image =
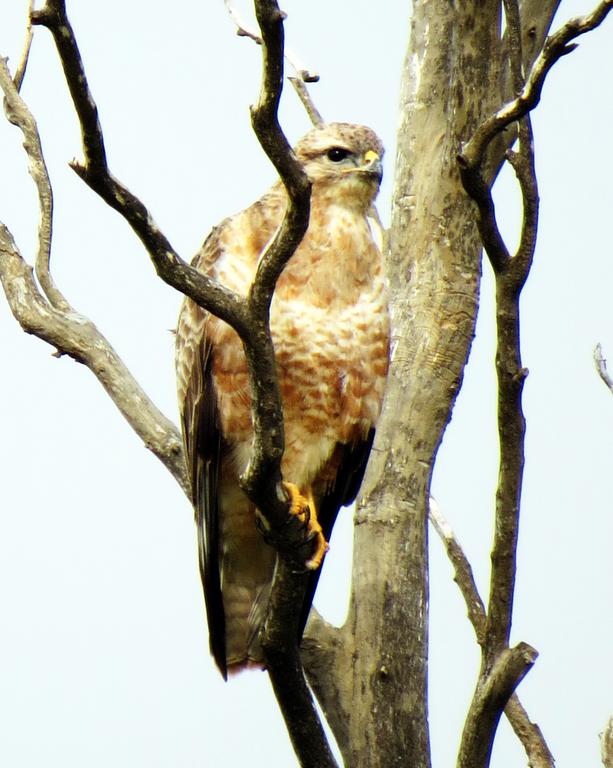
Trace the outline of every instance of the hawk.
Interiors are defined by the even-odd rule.
[[[301,514],[314,538],[314,550],[306,564],[313,571],[301,615],[301,632],[305,625],[328,540],[339,508],[354,501],[363,476],[381,406],[388,365],[389,324],[382,255],[375,238],[368,212],[381,184],[383,147],[377,135],[368,127],[335,122],[311,130],[293,149],[312,185],[310,222],[305,236],[279,278],[271,306],[270,323],[284,413],[285,439],[282,473],[294,513]],[[231,327],[186,298],[181,309],[177,333],[176,362],[180,411],[198,533],[201,575],[203,582],[211,651],[223,676],[244,668],[265,666],[257,635],[267,608],[276,555],[256,528],[257,511],[242,490],[238,481],[249,460],[252,435],[251,402],[247,365],[240,340]],[[281,223],[288,202],[283,183],[279,182],[247,209],[227,219],[211,231],[192,265],[239,294],[247,295],[259,260]]]

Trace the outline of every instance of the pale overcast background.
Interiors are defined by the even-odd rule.
[[[12,767],[210,768],[247,765],[257,768],[286,768],[297,765],[264,673],[245,674],[225,685],[209,657],[191,509],[174,480],[133,434],[89,371],[22,332],[0,300],[2,471],[0,487],[0,766]],[[542,207],[538,251],[523,301],[523,355],[530,372],[525,391],[528,437],[513,640],[533,643],[541,655],[518,691],[531,716],[540,724],[560,768],[599,766],[598,734],[613,709],[612,579],[613,398],[594,372],[591,349],[599,340],[613,361],[611,127],[613,120],[613,17],[554,67],[534,119]],[[250,129],[248,111],[258,92],[261,53],[250,41],[236,37],[222,2],[114,0],[94,4],[69,0],[68,6],[99,108],[112,171],[144,200],[175,247],[188,259],[215,222],[255,200],[275,178]],[[53,258],[55,278],[70,301],[106,334],[156,403],[176,421],[172,334],[181,299],[157,278],[146,254],[123,220],[83,185],[66,164],[80,153],[78,128],[49,34],[41,28],[36,33],[24,94],[39,123],[57,198]],[[399,0],[374,3],[363,0],[286,0],[288,45],[323,78],[311,91],[326,119],[367,123],[380,134],[387,148],[381,213],[388,220],[400,71],[409,32],[409,3]],[[492,282],[486,265],[477,335],[465,383],[436,468],[434,493],[469,554],[482,593],[486,595],[497,461],[492,333]],[[432,534],[430,699],[434,766],[452,767],[480,656],[439,540]],[[0,215],[30,259],[34,249],[37,205],[18,131],[0,120]],[[336,531],[317,602],[330,618],[342,621],[351,536],[350,513],[345,513]],[[22,42],[26,0],[1,0],[0,52],[15,64]],[[510,768],[526,765],[521,748],[504,722],[496,741],[492,766]],[[281,118],[291,140],[310,127],[293,93],[287,90]],[[517,219],[516,191],[510,182],[501,186],[498,199],[510,235]],[[555,24],[593,8],[590,0],[564,0]]]

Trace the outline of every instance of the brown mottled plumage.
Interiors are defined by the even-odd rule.
[[[279,279],[271,307],[271,325],[284,410],[286,446],[282,464],[284,480],[295,485],[303,498],[313,500],[325,537],[329,537],[339,507],[354,500],[365,468],[381,403],[388,365],[389,329],[382,260],[367,214],[380,185],[382,146],[378,137],[367,127],[338,123],[311,130],[294,149],[312,183],[311,214],[308,232]],[[276,552],[263,541],[255,526],[255,511],[237,482],[248,461],[252,434],[248,374],[240,340],[231,328],[187,299],[179,317],[176,357],[179,399],[199,535],[199,544],[211,649],[222,674],[248,666],[263,666],[257,635],[267,604]],[[239,294],[246,294],[252,281],[260,255],[281,222],[286,204],[285,188],[278,182],[265,196],[244,211],[223,221],[208,237],[193,264]],[[315,571],[302,613],[304,625],[318,577]],[[325,549],[309,565],[316,567]]]

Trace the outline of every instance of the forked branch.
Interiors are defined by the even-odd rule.
[[[517,121],[534,109],[540,101],[543,86],[548,73],[559,59],[575,50],[578,45],[571,42],[579,36],[593,30],[601,24],[613,7],[613,0],[603,0],[591,13],[584,16],[571,19],[556,32],[547,38],[539,55],[533,65],[523,87],[516,95],[514,99],[503,106],[480,125],[468,142],[464,144],[459,158],[461,166],[475,168],[482,164],[484,154],[490,142],[508,126]]]
[[[558,33],[547,39],[526,82],[523,73],[522,32],[518,0],[504,0],[510,68],[515,99],[481,123],[463,147],[458,159],[463,186],[477,204],[477,225],[495,276],[497,335],[496,368],[498,383],[498,424],[500,456],[489,598],[484,622],[478,621],[482,658],[481,670],[472,702],[464,727],[458,761],[458,768],[486,768],[489,764],[492,745],[500,716],[515,688],[535,660],[536,652],[528,646],[509,650],[516,570],[516,559],[524,459],[525,423],[522,406],[523,385],[527,372],[521,364],[519,296],[529,273],[535,251],[538,216],[538,189],[535,170],[532,134],[528,113],[538,102],[545,77],[554,62],[571,49],[567,47],[569,35]],[[518,120],[519,150],[507,152],[507,159],[515,170],[522,196],[523,208],[522,232],[516,253],[511,255],[499,231],[490,185],[485,172],[488,146],[508,125]]]
[[[84,162],[72,164],[74,169],[88,185],[125,218],[145,246],[159,275],[169,284],[232,326],[241,338],[249,367],[254,431],[251,457],[241,483],[250,498],[264,514],[274,534],[273,540],[278,548],[295,562],[297,545],[304,544],[304,532],[299,525],[286,525],[290,506],[282,484],[281,463],[284,447],[283,414],[275,367],[274,349],[269,328],[269,310],[277,279],[305,233],[309,219],[310,186],[279,125],[277,115],[283,80],[283,14],[274,0],[255,0],[256,14],[260,28],[264,68],[260,98],[252,113],[254,131],[282,179],[288,194],[288,207],[280,228],[261,258],[256,277],[247,297],[238,296],[210,279],[183,261],[157,226],[144,204],[110,173],[96,105],[89,88],[75,36],[67,16],[64,0],[48,0],[42,9],[33,13],[32,22],[47,27],[53,35],[81,127]],[[274,581],[269,613],[263,634],[263,643],[275,689],[295,748],[303,765],[335,766],[303,675],[297,645],[297,612],[306,583],[306,574],[296,574],[285,558],[281,556]]]
[[[71,164],[75,171],[106,203],[119,212],[135,232],[147,250],[158,273],[163,280],[233,327],[242,340],[247,352],[252,383],[256,381],[264,369],[275,371],[271,348],[262,343],[261,312],[266,300],[247,301],[186,263],[175,251],[141,200],[112,175],[108,167],[103,135],[96,104],[90,90],[75,36],[66,12],[64,0],[49,0],[46,4],[32,15],[33,24],[47,27],[53,35],[81,128],[84,162]],[[255,488],[256,484],[247,478],[247,492],[267,497],[266,512],[275,528],[287,520],[288,503],[280,484],[280,472],[271,471],[275,465],[279,466],[283,448],[282,414],[279,407],[269,405],[271,399],[280,402],[275,376],[267,375],[263,388],[253,386],[256,417],[256,443],[260,441],[264,452],[257,450],[249,471],[253,476],[267,479],[266,488]],[[286,219],[266,258],[266,268],[261,287],[254,289],[258,296],[273,292],[275,279],[302,236],[297,234],[299,226],[308,226],[308,201],[306,213],[302,204],[290,205]],[[273,137],[268,148],[275,156],[275,164],[286,182],[290,174],[289,146],[276,145]],[[257,418],[266,422],[267,437],[258,433]],[[291,200],[295,194],[298,182],[287,189]],[[267,88],[276,85],[275,74],[269,76]],[[291,540],[288,549],[300,542]],[[275,479],[270,482],[271,472]]]
[[[181,438],[174,424],[159,411],[134,378],[112,346],[91,321],[70,307],[53,282],[49,270],[52,223],[52,197],[51,186],[44,161],[36,122],[18,93],[17,86],[2,58],[0,62],[0,86],[4,93],[8,117],[24,134],[24,144],[39,197],[40,221],[36,265],[37,285],[30,267],[23,258],[9,230],[0,223],[0,277],[11,311],[26,333],[33,334],[55,347],[58,356],[65,354],[88,367],[98,379],[122,414],[147,447],[161,460],[188,496],[189,486],[185,465]]]
[[[487,675],[480,678],[465,724],[458,760],[458,766],[489,766],[494,737],[500,717],[512,693],[533,665],[537,655],[536,651],[524,642],[513,648],[508,648],[499,653]]]
[[[446,549],[448,557],[454,569],[454,578],[459,588],[466,605],[468,616],[479,644],[483,644],[485,640],[486,614],[484,605],[474,580],[472,568],[458,540],[435,500],[430,498],[429,519]],[[525,750],[529,766],[533,768],[554,768],[554,760],[538,725],[530,720],[528,714],[521,703],[517,694],[513,692],[504,709],[504,713]]]
[[[233,325],[242,337],[247,331],[245,311],[239,297],[208,278],[182,260],[157,226],[150,213],[139,199],[111,175],[107,163],[103,133],[98,117],[97,107],[90,90],[74,32],[67,15],[64,0],[50,0],[40,9],[32,13],[32,24],[46,26],[53,36],[81,128],[84,163],[72,162],[72,168],[110,206],[120,213],[135,232],[147,250],[160,277],[177,290],[189,296],[202,306]]]
[[[299,61],[297,57],[284,46],[284,57],[294,71],[295,75],[288,78],[304,107],[313,125],[318,126],[324,122],[311,97],[306,84],[319,82],[319,75]],[[229,14],[236,28],[237,35],[251,40],[258,45],[262,45],[262,35],[249,27],[243,20],[233,4],[230,0],[225,0],[225,4]]]
[[[489,600],[482,633],[482,668],[464,730],[458,763],[462,768],[485,768],[489,763],[491,749],[499,715],[506,703],[505,697],[492,694],[496,690],[508,696],[526,672],[537,654],[526,646],[519,655],[509,645],[513,608],[519,516],[524,460],[525,421],[522,409],[522,389],[527,372],[521,363],[519,297],[530,270],[535,250],[538,219],[538,194],[531,127],[528,114],[539,102],[546,76],[557,60],[577,47],[570,41],[599,25],[613,6],[613,1],[601,2],[591,14],[570,21],[547,39],[527,78],[523,77],[522,31],[518,0],[504,0],[511,70],[515,98],[483,122],[463,146],[458,158],[464,188],[477,204],[477,224],[496,279],[498,418],[500,462]],[[507,127],[518,120],[518,152],[509,151],[506,156],[517,176],[523,203],[523,220],[519,245],[515,254],[510,254],[499,230],[489,182],[484,171],[487,151],[492,141]],[[505,685],[497,685],[502,668]],[[507,664],[510,654],[516,660]]]

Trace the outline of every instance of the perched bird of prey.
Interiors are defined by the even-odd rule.
[[[389,326],[382,258],[368,214],[381,182],[383,148],[376,134],[367,127],[335,122],[312,130],[293,149],[312,185],[310,224],[302,241],[279,278],[271,307],[270,320],[285,421],[285,449],[281,470],[293,508],[309,503],[308,529],[315,533],[314,551],[305,565],[314,570],[301,615],[304,628],[329,536],[339,508],[354,501],[363,476],[381,404],[388,366]],[[256,509],[238,485],[249,459],[252,436],[251,403],[247,366],[239,336],[227,325],[186,298],[180,314],[177,334],[176,363],[183,432],[199,536],[200,561],[209,629],[211,651],[223,675],[249,666],[264,667],[258,635],[268,602],[276,554],[256,528]],[[211,232],[192,264],[241,296],[248,293],[260,258],[282,221],[287,201],[284,186],[278,181],[265,195],[247,209],[225,220]]]

